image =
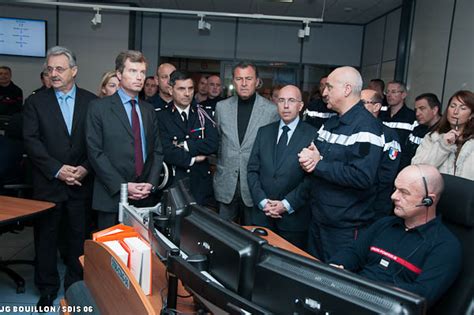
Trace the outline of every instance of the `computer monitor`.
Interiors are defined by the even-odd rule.
[[[193,260],[193,256],[198,255],[204,255],[206,260],[207,271],[228,289],[240,295],[245,298],[249,298],[252,290],[254,279],[254,268],[262,245],[268,242],[246,230],[234,223],[221,218],[214,212],[208,209],[198,205],[190,205],[191,214],[182,218],[181,224],[180,241],[180,249],[185,252],[189,256],[188,260]]]
[[[201,271],[193,265],[189,263],[180,256],[176,256],[170,255],[167,264],[169,273],[179,278],[183,284],[204,307],[206,312],[207,310],[212,314],[251,314],[256,315],[272,313],[233,292],[215,281],[211,276]]]
[[[256,304],[274,313],[283,314],[407,314],[424,314],[426,310],[425,299],[409,292],[365,279],[348,271],[329,266],[305,257],[266,245],[262,248],[255,272],[255,280],[251,300]]]
[[[148,229],[150,242],[154,251],[162,261],[166,261],[169,250],[179,245],[180,228],[181,224],[181,218],[190,213],[190,205],[197,204],[189,191],[189,179],[185,179],[179,181],[164,191],[162,197],[158,213],[150,211],[148,220],[149,224]]]

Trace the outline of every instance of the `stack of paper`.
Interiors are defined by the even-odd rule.
[[[129,255],[128,253],[123,247],[119,241],[105,241],[107,242],[103,242],[103,244],[110,248],[122,261],[126,266],[130,265],[128,263]]]
[[[129,238],[124,238],[123,241],[129,248],[130,262],[129,268],[139,284],[146,295],[151,294],[151,249],[149,245],[138,237],[133,237]]]

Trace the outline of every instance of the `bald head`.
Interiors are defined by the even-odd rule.
[[[284,94],[286,95],[289,94],[293,95],[297,100],[301,100],[302,99],[302,95],[300,89],[297,87],[293,85],[286,85],[279,90],[279,95]]]
[[[378,117],[380,110],[382,106],[382,98],[380,94],[376,91],[371,89],[365,89],[361,91],[361,99],[364,104],[365,107],[374,117]]]
[[[360,92],[362,88],[362,79],[360,73],[355,68],[346,66],[335,69],[327,78],[326,87],[323,92],[323,97],[325,97],[328,103],[328,108],[332,109],[340,115],[342,115],[359,102],[360,98]]]
[[[281,88],[278,94],[277,103],[278,112],[282,121],[287,125],[294,121],[298,116],[304,105],[302,98],[301,92],[298,87],[292,85],[288,85],[282,88]]]
[[[169,93],[170,88],[169,83],[169,78],[171,73],[176,70],[175,66],[169,63],[162,63],[157,69],[156,77],[158,86],[159,88],[159,93],[162,98],[168,101],[172,99]]]
[[[349,84],[351,87],[351,91],[353,95],[355,95],[359,96],[363,83],[362,78],[360,74],[355,68],[347,66],[346,66],[335,69],[330,75],[334,75],[340,83],[345,84]]]
[[[431,165],[423,164],[417,164],[408,166],[401,171],[397,177],[398,178],[404,177],[404,178],[408,179],[417,185],[420,190],[425,194],[425,189],[423,179],[424,176],[427,186],[428,194],[433,194],[437,196],[435,202],[437,202],[444,188],[444,181],[440,173],[437,168]]]

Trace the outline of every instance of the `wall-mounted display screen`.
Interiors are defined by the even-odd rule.
[[[7,55],[38,57],[45,57],[46,53],[46,38],[47,22],[44,20],[37,20],[17,18],[10,18],[0,17],[0,54]]]

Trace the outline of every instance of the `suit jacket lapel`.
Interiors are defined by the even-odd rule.
[[[152,130],[151,125],[152,127],[151,117],[149,117],[145,111],[142,103],[139,99],[140,114],[141,113],[142,120],[144,131],[146,144],[148,145],[152,136]]]
[[[182,131],[186,132],[186,129],[183,122],[182,117],[177,109],[173,107],[171,110],[172,122],[177,126],[179,130],[184,130]],[[189,115],[188,117],[188,127],[189,125]]]
[[[192,106],[191,106],[189,111],[188,120],[188,130],[186,131],[190,131],[192,128],[193,130],[195,125],[196,127],[196,119],[198,119],[198,116],[197,109]],[[198,125],[199,125],[198,129],[199,128],[201,127],[199,123]]]
[[[238,108],[237,110],[238,104],[238,97],[234,95],[234,101],[229,103],[228,105],[229,109],[228,110],[229,114],[226,118],[226,119],[230,119],[229,122],[229,127],[231,131],[233,134],[233,138],[237,146],[237,147],[241,147],[243,143],[241,145],[239,139],[237,118],[238,112]]]
[[[279,121],[273,125],[275,125],[275,126],[271,131],[270,140],[268,144],[269,150],[269,155],[272,159],[272,164],[273,162],[272,168],[276,170],[277,164],[276,166],[277,160],[276,153],[276,149],[278,137],[279,127]]]
[[[71,132],[71,136],[73,136],[77,127],[83,119],[85,114],[85,110],[87,107],[85,103],[84,105],[83,99],[83,95],[80,89],[76,87],[76,94],[74,108],[73,119]]]
[[[66,123],[63,116],[61,111],[60,106],[56,97],[54,89],[53,90],[52,88],[48,90],[47,97],[48,98],[47,103],[52,115],[58,122],[65,135],[69,137],[69,133],[67,129]]]
[[[123,125],[131,137],[133,138],[133,133],[127,114],[121,101],[120,97],[116,92],[111,98],[111,111],[116,115]]]

